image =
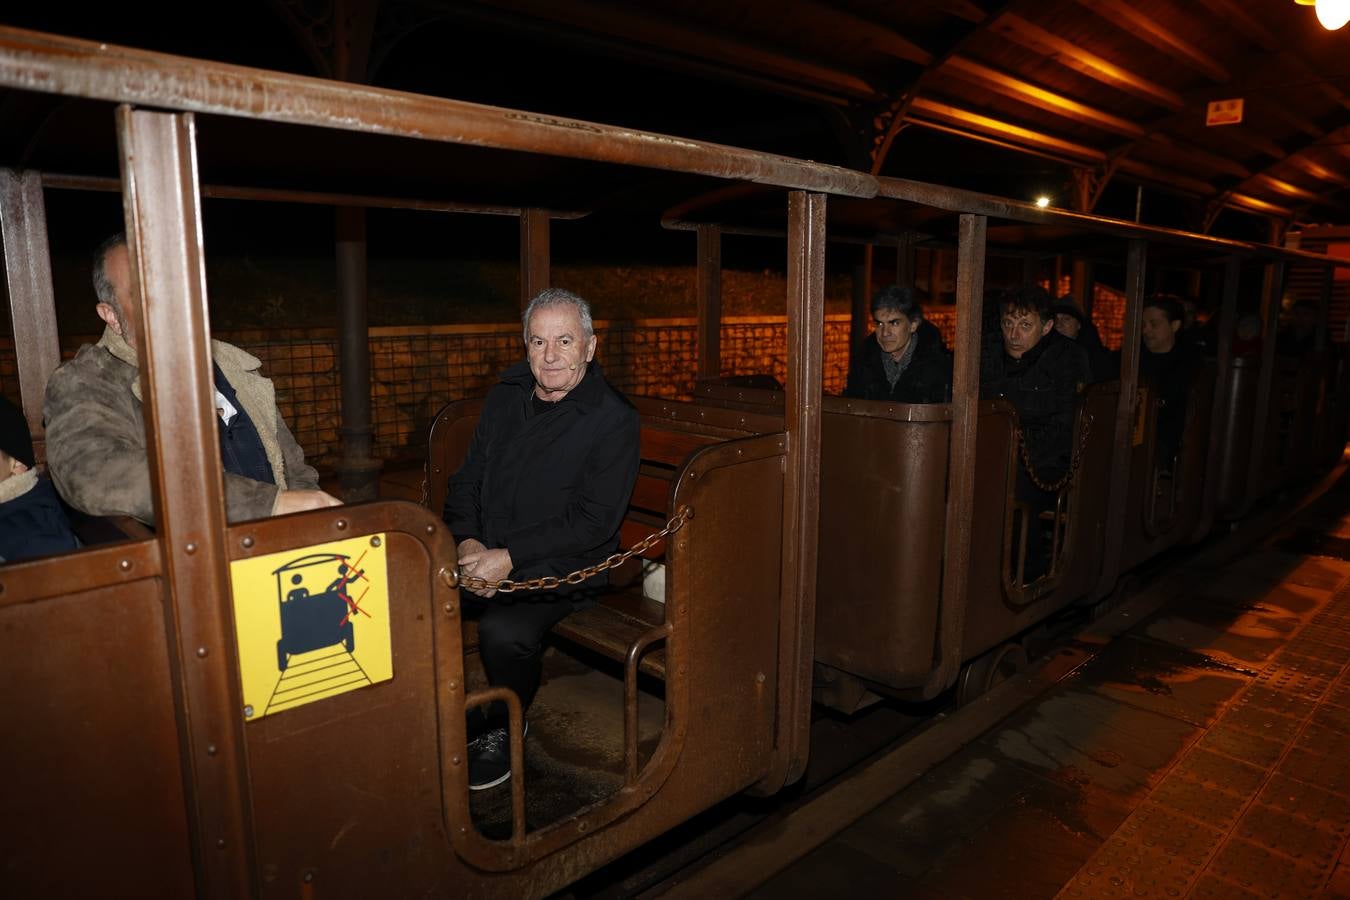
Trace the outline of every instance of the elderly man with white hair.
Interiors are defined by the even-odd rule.
[[[573,292],[551,287],[534,296],[523,317],[526,360],[506,370],[488,395],[463,466],[450,478],[443,518],[457,539],[460,573],[493,582],[565,575],[603,560],[617,550],[620,530],[639,467],[639,423],[636,409],[606,381],[594,357],[596,344],[589,305]],[[576,609],[589,605],[606,582],[604,574],[545,593],[500,593],[484,587],[465,599],[465,614],[479,619],[479,650],[490,685],[513,689],[525,710],[541,682],[542,639],[550,628]],[[469,769],[470,788],[481,791],[510,779],[510,751],[504,704],[496,703],[470,720]]]

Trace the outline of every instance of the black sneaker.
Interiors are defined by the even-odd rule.
[[[488,730],[468,744],[469,776],[469,789],[475,791],[484,790],[497,786],[511,778],[511,762],[509,732],[506,727],[496,727]],[[522,737],[528,734],[528,721],[524,726]]]

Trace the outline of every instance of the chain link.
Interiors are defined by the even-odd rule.
[[[503,593],[514,593],[539,590],[555,590],[564,585],[577,585],[630,559],[645,552],[670,535],[680,530],[694,514],[693,508],[687,505],[680,508],[676,515],[668,521],[663,529],[647,536],[627,550],[610,556],[599,563],[575,571],[565,576],[544,576],[521,581],[505,580],[489,581],[480,577],[461,574],[458,569],[442,568],[439,575],[448,587],[478,591],[491,590]]]
[[[1093,417],[1089,414],[1084,417],[1079,441],[1071,458],[1070,465],[1064,476],[1053,484],[1042,481],[1037,474],[1030,460],[1027,446],[1021,428],[1018,428],[1017,435],[1021,460],[1028,477],[1037,488],[1049,492],[1058,492],[1071,482],[1080,466],[1091,431]]]

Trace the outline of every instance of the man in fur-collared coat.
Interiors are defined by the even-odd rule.
[[[94,255],[94,286],[99,299],[97,311],[107,328],[95,345],[87,345],[50,377],[45,399],[48,470],[61,495],[73,507],[91,515],[126,515],[153,525],[153,507],[135,334],[139,298],[131,288],[130,260],[124,234],[107,240]],[[258,374],[259,360],[242,350],[220,341],[211,342],[227,519],[233,522],[335,505],[341,502],[319,489],[317,476],[277,410],[272,382]]]

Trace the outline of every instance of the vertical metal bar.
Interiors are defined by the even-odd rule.
[[[550,216],[546,209],[530,208],[522,211],[520,218],[520,260],[521,308],[523,312],[530,300],[540,291],[551,285]]]
[[[863,244],[862,261],[856,269],[853,281],[852,307],[850,322],[849,357],[850,368],[853,363],[853,355],[868,332],[870,317],[870,304],[872,292],[874,256],[875,252],[874,244]]]
[[[377,499],[380,462],[372,458],[373,441],[368,318],[368,302],[366,210],[359,207],[337,207],[336,212],[336,248],[339,333],[338,332],[342,412],[342,456],[339,471],[344,501],[355,502]]]
[[[0,236],[3,240],[5,271],[22,406],[31,432],[37,463],[45,462],[45,440],[42,408],[47,380],[60,361],[58,332],[54,304],[47,232],[40,173],[33,171],[20,173],[4,168],[0,173]]]
[[[1227,258],[1225,263],[1221,305],[1219,312],[1216,352],[1216,380],[1211,413],[1211,435],[1207,452],[1201,513],[1192,540],[1198,540],[1207,535],[1213,524],[1219,489],[1218,476],[1222,450],[1218,438],[1217,425],[1228,410],[1232,388],[1233,346],[1236,327],[1238,293],[1241,274],[1241,258],[1235,255]]]
[[[897,249],[896,284],[901,287],[908,287],[913,288],[915,283],[915,247],[917,240],[917,235],[911,231],[906,231],[901,234]]]
[[[721,230],[717,225],[701,224],[697,226],[697,257],[698,373],[698,378],[718,378],[721,374]]]
[[[1023,265],[1022,280],[1024,284],[1034,284],[1039,282],[1040,276],[1041,262],[1040,258],[1033,256],[1026,256],[1023,260]]]
[[[1070,270],[1070,293],[1079,306],[1086,314],[1090,316],[1090,298],[1089,289],[1092,265],[1088,260],[1076,256],[1072,258]]]
[[[1262,495],[1264,459],[1272,393],[1276,377],[1277,326],[1280,309],[1280,296],[1283,283],[1284,263],[1280,261],[1267,262],[1264,268],[1261,302],[1263,325],[1262,357],[1251,446],[1252,454],[1249,462],[1247,506]]]
[[[1319,311],[1315,341],[1315,350],[1320,353],[1327,348],[1329,320],[1331,300],[1334,287],[1334,267],[1326,266],[1323,270],[1323,277],[1319,295]]]
[[[979,372],[984,285],[987,217],[963,213],[959,220],[956,289],[957,330],[954,353],[952,417],[947,474],[947,500],[944,536],[944,570],[939,627],[939,655],[935,675],[926,694],[934,694],[952,684],[959,674],[969,589],[970,543],[973,526],[979,395]]]
[[[117,115],[133,292],[139,291],[138,351],[158,540],[162,547],[171,626],[170,651],[179,681],[186,784],[200,896],[231,898],[255,894],[251,813],[241,699],[225,551],[226,522],[216,426],[193,116],[121,109]]]
[[[1120,391],[1115,420],[1105,550],[1102,571],[1097,587],[1097,595],[1103,595],[1115,585],[1120,570],[1130,483],[1133,427],[1137,400],[1141,329],[1147,258],[1147,244],[1138,239],[1129,241],[1127,256],[1126,301],[1121,347]]]
[[[787,320],[789,363],[785,397],[785,429],[788,443],[785,481],[778,698],[779,747],[786,752],[787,769],[783,784],[797,780],[805,770],[809,741],[819,506],[821,411],[823,384],[823,352],[826,195],[794,191],[789,196],[788,223],[788,300]]]

